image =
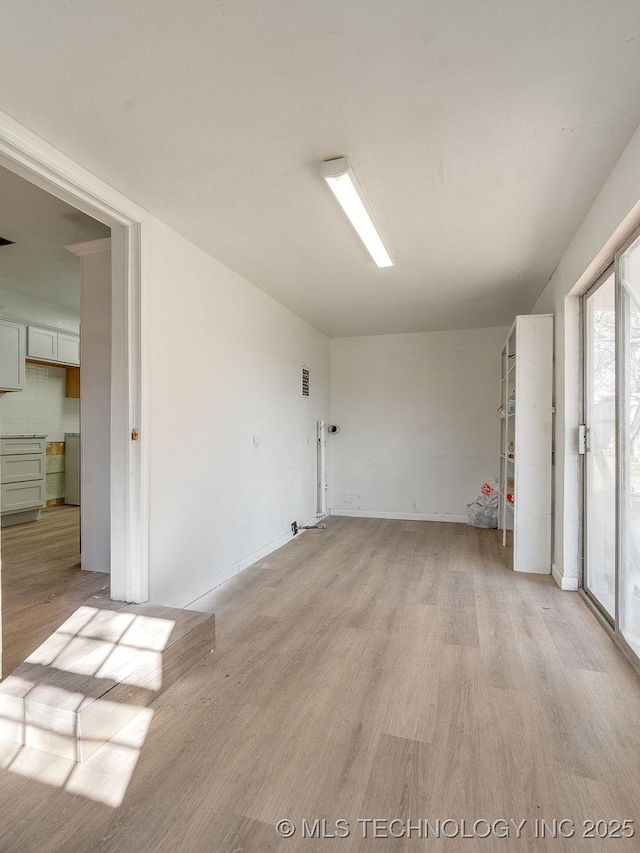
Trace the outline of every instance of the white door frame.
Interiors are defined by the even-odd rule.
[[[143,257],[144,223],[149,216],[144,210],[4,113],[0,112],[0,165],[15,173],[110,227],[112,243],[112,331],[111,446],[111,598],[118,600],[143,603],[149,595],[148,544],[148,508],[149,504],[147,423],[148,415],[142,346],[145,326],[145,266]],[[133,430],[137,430],[137,440],[132,440]]]

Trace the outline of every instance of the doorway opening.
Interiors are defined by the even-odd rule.
[[[8,674],[91,594],[109,595],[109,465],[111,298],[110,268],[97,282],[84,269],[77,246],[70,252],[67,245],[95,246],[97,241],[110,243],[110,228],[8,170],[0,167],[0,315],[0,453],[4,675]],[[91,432],[86,460],[81,431],[81,415],[86,403],[90,408],[85,419]],[[102,446],[96,447],[96,433],[103,427]],[[94,417],[95,405],[102,406],[101,418]]]
[[[147,411],[143,396],[141,347],[143,317],[141,308],[142,298],[141,229],[146,213],[120,194],[4,114],[0,114],[0,166],[73,208],[75,213],[90,217],[111,231],[109,284],[111,317],[110,354],[107,359],[110,376],[110,417],[108,421],[109,456],[106,488],[109,494],[108,508],[110,597],[120,601],[141,602],[148,599],[147,529],[148,505],[146,442]],[[82,541],[83,555],[88,551],[90,542]],[[102,237],[89,243],[100,243],[106,238]],[[21,361],[18,357],[15,366],[17,371]],[[0,558],[3,542],[0,534]],[[132,441],[133,434],[142,441]]]

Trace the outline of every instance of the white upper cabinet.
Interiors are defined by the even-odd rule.
[[[29,358],[40,359],[50,361],[58,361],[58,332],[29,325],[28,328],[28,337],[27,354]]]
[[[57,348],[58,354],[58,360],[66,364],[76,365],[80,365],[80,345],[78,336],[67,333],[59,332]]]
[[[26,327],[21,324],[0,318],[0,391],[21,391],[24,387],[25,375]]]
[[[79,336],[72,333],[46,329],[29,325],[28,332],[27,357],[48,362],[72,365],[79,365],[80,361],[79,344]]]

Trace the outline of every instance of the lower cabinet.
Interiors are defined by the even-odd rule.
[[[39,518],[41,509],[46,503],[46,436],[5,436],[0,439],[0,502],[2,527],[33,521]]]

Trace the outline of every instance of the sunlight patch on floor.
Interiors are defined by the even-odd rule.
[[[0,740],[0,768],[47,785],[63,788],[67,791],[115,808],[121,805],[131,779],[153,717],[153,711],[147,708],[141,710],[131,722],[121,730],[115,738],[103,745],[85,761],[80,763],[35,749]]]
[[[115,808],[122,803],[153,717],[153,712],[148,706],[162,686],[163,656],[176,623],[172,620],[126,612],[82,606],[11,675],[0,686],[0,768],[23,777],[61,788]]]

